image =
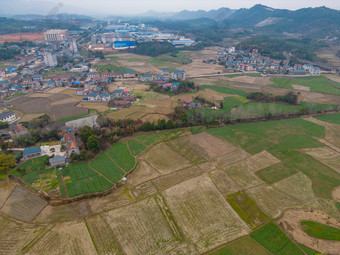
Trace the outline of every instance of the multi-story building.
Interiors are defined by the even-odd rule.
[[[53,67],[57,66],[57,57],[56,55],[49,52],[45,52],[44,57],[44,62],[46,66]]]
[[[67,39],[68,37],[68,30],[50,29],[52,30],[47,30],[44,34],[46,42],[47,41],[63,41]]]
[[[183,70],[177,70],[179,71],[175,71],[171,73],[171,78],[175,80],[185,80],[186,78],[186,72]]]
[[[0,121],[2,122],[6,122],[10,123],[14,121],[15,119],[16,121],[16,116],[14,112],[10,111],[8,112],[2,112],[0,115]]]

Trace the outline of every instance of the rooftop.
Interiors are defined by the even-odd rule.
[[[35,147],[33,148],[25,148],[23,152],[24,157],[26,155],[27,155],[35,153],[37,153],[41,152],[41,151],[40,147]]]

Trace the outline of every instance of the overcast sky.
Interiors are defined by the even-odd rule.
[[[340,10],[340,0],[235,0],[160,0],[24,0],[33,3],[34,1],[55,2],[50,4],[63,3],[64,7],[69,6],[78,6],[83,9],[91,10],[97,13],[114,14],[138,14],[143,13],[149,10],[154,10],[158,11],[171,12],[185,10],[200,10],[198,9],[209,10],[224,7],[233,8],[231,9],[248,8],[259,3],[276,8],[289,9],[293,10],[306,7],[311,7],[326,6],[331,8]],[[0,4],[3,1],[10,1],[8,0],[0,0]],[[63,7],[59,9],[62,12]]]

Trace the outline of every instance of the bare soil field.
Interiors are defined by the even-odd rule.
[[[340,242],[324,240],[313,237],[307,234],[302,228],[300,222],[303,221],[312,221],[328,225],[335,227],[340,228],[340,222],[337,220],[328,216],[325,212],[317,211],[310,209],[312,210],[290,210],[284,213],[283,218],[279,221],[279,225],[291,238],[297,242],[302,244],[312,249],[316,250],[325,254],[339,254],[340,248]]]
[[[266,86],[272,84],[272,83],[268,77],[262,77],[244,76],[238,76],[236,77],[231,78],[228,80],[235,82],[246,83],[257,84],[255,85]]]
[[[38,197],[34,194],[25,189],[18,184],[14,189],[1,209],[1,213],[2,212],[16,219],[28,222],[33,220],[47,204],[46,202]]]
[[[160,174],[155,168],[154,168],[150,165],[144,160],[139,160],[137,168],[136,168],[131,176],[128,180],[128,183],[132,185],[132,186],[137,185],[155,178],[161,175]]]
[[[86,217],[91,215],[91,211],[90,208],[89,203],[86,199],[81,201],[77,202],[67,205],[55,206],[48,205],[35,217],[34,222],[38,223],[41,222],[41,223],[46,222],[59,222],[68,221],[80,218]]]
[[[333,199],[337,202],[340,202],[340,186],[336,187],[334,190],[333,188],[332,195]]]
[[[88,109],[93,109],[99,112],[104,112],[108,110],[109,110],[108,103],[106,102],[79,102],[81,103],[77,104],[77,107],[80,107]]]
[[[67,254],[71,252],[73,254],[90,254],[88,255],[96,254],[96,250],[91,239],[91,237],[84,222],[80,221],[76,222],[70,222],[58,224],[54,227],[47,233],[36,243],[32,247],[27,253],[28,254],[36,255],[41,254],[46,254],[46,250],[50,254]]]
[[[207,56],[203,56],[194,57],[192,58],[192,62],[188,64],[180,66],[178,69],[182,69],[186,71],[187,76],[195,76],[207,74],[216,74],[221,73],[225,71],[225,69],[223,66],[216,64],[211,64],[203,63],[203,59]]]
[[[306,91],[310,91],[310,87],[299,85],[292,84],[292,87],[296,90]]]
[[[0,43],[9,42],[16,42],[31,41],[35,41],[42,42],[44,39],[44,34],[42,33],[16,33],[12,34],[6,34],[0,35]]]
[[[48,106],[50,104],[50,100],[46,98],[29,98],[28,100],[15,106],[15,109],[17,109],[28,114],[34,114],[45,113]]]
[[[233,210],[216,188],[210,178],[206,176],[200,176],[181,183],[163,192],[166,202],[173,214],[175,219],[185,235],[191,239],[197,246],[201,253],[214,248],[222,244],[235,239],[248,233],[249,229],[246,225]]]
[[[248,158],[242,162],[250,171],[255,172],[259,170],[263,169],[276,164],[280,163],[281,161],[266,151],[262,151],[264,152],[259,153]]]
[[[148,163],[160,173],[163,174],[168,174],[172,172],[191,166],[191,162],[173,150],[165,143],[160,143],[152,148],[144,155],[143,156],[144,160]]]
[[[152,114],[148,114],[142,117],[141,120],[144,122],[155,122],[155,124],[158,120],[162,119],[169,120],[169,117],[168,116],[163,114],[151,113]]]

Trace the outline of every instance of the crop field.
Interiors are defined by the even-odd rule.
[[[160,143],[152,148],[143,156],[146,161],[154,168],[158,170],[160,173],[164,174],[168,174],[175,171],[182,169],[186,167],[191,166],[191,162],[182,156],[178,153],[172,150],[169,146],[164,143]]]
[[[247,97],[248,95],[248,93],[241,90],[234,89],[226,87],[213,85],[203,85],[199,87],[202,90],[206,89],[210,89],[220,93],[232,95],[237,95],[243,97]]]
[[[197,246],[201,252],[208,251],[212,248],[247,234],[250,230],[246,225],[233,210],[216,188],[211,180],[205,176],[194,178],[172,187],[164,191],[164,196],[169,208],[172,212],[176,221],[183,231],[185,235],[189,237]]]
[[[289,255],[292,254],[297,255],[301,254],[302,255],[304,254],[298,246],[290,240],[287,236],[278,226],[273,223],[269,223],[264,227],[256,232],[249,235],[253,238],[267,249],[274,254],[285,254]]]
[[[227,200],[232,207],[238,214],[242,219],[242,220],[246,222],[250,228],[254,229],[269,222],[270,218],[265,214],[262,211],[252,199],[244,192],[238,192],[227,196]]]
[[[256,174],[260,179],[264,181],[268,184],[272,184],[279,181],[296,173],[298,172],[293,168],[284,163],[281,164],[277,164],[258,171],[257,170]]]
[[[134,139],[134,140],[129,141],[128,144],[129,147],[133,155],[136,156],[142,152],[146,147],[145,145],[139,142]]]
[[[336,114],[334,114],[322,116],[319,116],[315,117],[316,119],[327,122],[335,124],[340,124],[340,113]]]
[[[230,243],[224,247],[216,251],[209,253],[209,255],[260,255],[258,254],[265,255],[271,255],[272,253],[270,252],[257,242],[255,240],[248,236],[247,236],[240,239]]]
[[[274,83],[269,85],[269,86],[282,88],[293,89],[292,85],[295,84],[305,86],[310,88],[310,91],[323,93],[330,94],[340,95],[340,83],[330,80],[323,76],[319,76],[321,77],[314,77],[292,78],[273,78],[270,80]]]
[[[59,224],[54,227],[49,231],[39,240],[30,248],[26,254],[45,254],[47,250],[51,254],[60,254],[60,255],[69,253],[71,251],[75,254],[96,254],[96,250],[92,242],[91,237],[88,231],[84,222],[81,221],[77,222],[70,222]]]
[[[126,172],[130,171],[134,166],[135,164],[135,158],[131,155],[128,147],[126,143],[118,142],[106,151],[107,155],[116,163]]]
[[[88,163],[75,163],[77,164],[72,164],[62,170],[63,180],[59,180],[59,186],[61,190],[66,185],[68,196],[71,197],[77,196],[83,194],[100,192],[108,189],[113,186],[110,182],[96,172],[89,168]]]
[[[118,181],[122,178],[125,173],[122,169],[111,160],[105,153],[101,153],[101,154],[97,156],[94,160],[90,162],[90,168],[92,168],[104,176],[110,181],[114,183]]]
[[[310,235],[318,238],[321,239],[329,240],[340,241],[340,229],[325,225],[317,222],[309,221],[302,221],[301,224],[304,231]]]
[[[42,157],[31,159],[26,161],[22,164],[18,166],[18,167],[11,171],[11,174],[18,177],[22,175],[22,172],[18,169],[25,169],[24,173],[28,174],[32,172],[34,172],[38,170],[42,170],[45,169],[45,162],[47,158],[47,156],[42,156]]]

